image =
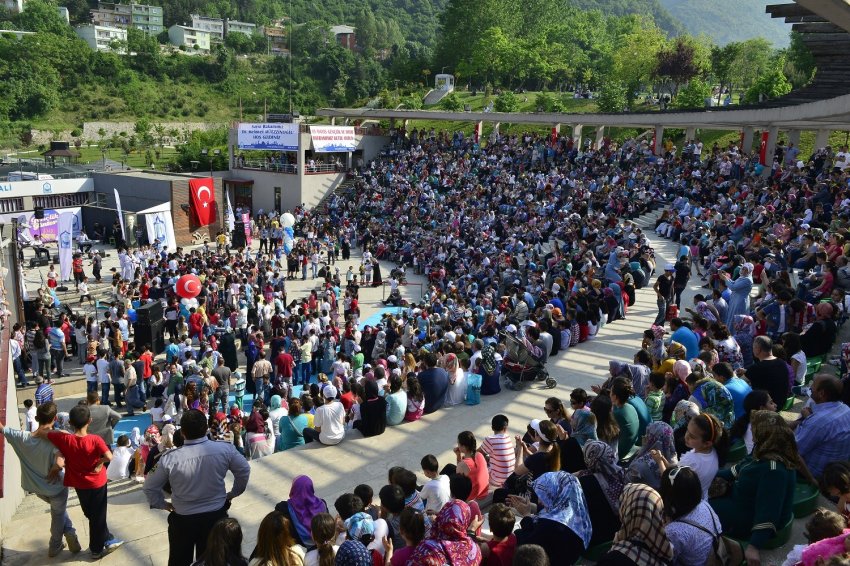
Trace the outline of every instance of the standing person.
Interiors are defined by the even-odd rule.
[[[82,509],[89,522],[89,546],[93,559],[97,560],[119,548],[125,542],[116,538],[110,533],[107,523],[107,480],[105,464],[112,460],[112,453],[101,437],[87,432],[92,419],[88,405],[81,404],[72,408],[69,414],[69,422],[75,431],[72,435],[61,430],[51,431],[48,427],[40,428],[33,436],[47,439],[56,446],[65,458],[64,486],[75,488]]]
[[[125,374],[124,368],[125,364],[120,353],[110,361],[109,367],[109,371],[114,392],[114,396],[116,407],[120,408],[124,399],[124,393],[126,389]]]
[[[101,387],[101,404],[108,406],[110,405],[109,400],[110,382],[111,383],[109,372],[109,362],[106,358],[108,352],[104,350],[100,353],[95,365],[97,370],[97,374],[98,382]]]
[[[656,282],[653,287],[657,296],[658,314],[654,322],[655,326],[663,326],[665,322],[668,306],[671,304],[674,297],[674,279],[673,275],[675,271],[675,265],[668,263],[665,267],[665,272],[657,278]]]
[[[231,376],[232,372],[225,364],[224,358],[220,356],[217,360],[218,365],[212,372],[212,376],[216,379],[217,385],[214,395],[213,407],[211,409],[211,414],[216,411],[220,403],[222,408],[222,412],[227,412],[228,408],[228,400]]]
[[[727,289],[731,292],[725,321],[727,328],[734,328],[735,316],[739,314],[748,315],[750,303],[750,293],[754,284],[752,274],[754,267],[752,263],[747,262],[741,265],[739,278],[733,281],[730,274],[724,271],[719,272],[725,281]]]
[[[690,261],[687,255],[682,255],[674,265],[675,272],[674,277],[674,287],[675,303],[681,311],[681,295],[687,287],[691,271]]]
[[[98,397],[97,392],[91,392],[87,394],[86,401],[90,411],[91,423],[88,430],[93,435],[101,437],[107,445],[111,446],[114,442],[114,427],[117,425],[121,418],[120,414],[113,410],[111,407],[100,404]]]
[[[762,389],[768,392],[778,407],[783,407],[789,394],[789,383],[787,365],[784,360],[775,357],[772,352],[773,348],[773,341],[768,336],[756,336],[753,341],[753,356],[756,362],[746,370],[745,374],[753,389]]]
[[[61,455],[50,442],[42,438],[35,438],[30,432],[5,427],[0,422],[0,430],[21,461],[21,486],[26,491],[32,493],[50,505],[51,518],[48,557],[56,557],[66,545],[73,554],[80,552],[81,548],[77,535],[67,511],[68,488],[58,481],[59,473],[64,464],[61,459]],[[37,430],[44,430],[43,434],[52,429],[58,409],[54,403],[50,402],[39,406],[36,412]],[[64,535],[65,543],[61,542]]]
[[[59,326],[55,326],[49,329],[47,337],[49,342],[50,352],[50,357],[55,368],[57,379],[61,377],[70,375],[64,369],[64,361],[68,354],[65,337],[65,334]],[[50,375],[48,370],[47,374]]]
[[[189,566],[196,558],[200,560],[206,549],[209,532],[217,521],[226,517],[232,500],[244,492],[250,476],[250,466],[232,443],[210,441],[206,435],[208,426],[206,417],[200,410],[189,410],[184,413],[180,421],[184,444],[181,448],[164,453],[148,474],[144,486],[144,491],[152,509],[169,510],[168,525],[169,555],[168,566]],[[224,480],[228,470],[235,476],[231,492],[226,492]],[[172,498],[170,503],[166,501],[163,489],[166,483],[170,483]]]

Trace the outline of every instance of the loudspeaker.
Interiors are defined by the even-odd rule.
[[[141,324],[150,324],[162,320],[163,316],[163,310],[162,303],[157,300],[140,306],[136,311],[137,318],[137,322]]]
[[[145,324],[138,321],[134,326],[135,333],[134,340],[137,350],[141,351],[144,345],[149,344],[154,355],[164,352],[166,344],[164,334],[165,327],[164,320],[159,320],[151,324]]]
[[[231,247],[236,249],[246,246],[245,232],[244,227],[245,226],[243,222],[236,222],[234,225],[234,229],[231,234]]]
[[[23,302],[25,320],[29,326],[35,321],[40,314],[40,309],[41,303],[37,300],[27,300]]]
[[[34,210],[33,216],[34,218],[39,220],[44,219],[44,207],[35,207]]]

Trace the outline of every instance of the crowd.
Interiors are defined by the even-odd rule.
[[[122,255],[122,270],[113,276],[113,301],[102,320],[52,320],[46,309],[30,329],[16,328],[16,372],[26,382],[25,353],[35,375],[63,374],[62,362],[75,347],[90,386],[87,403],[62,416],[44,393],[36,402],[32,437],[4,429],[21,458],[39,458],[41,475],[62,463],[42,436],[63,452],[67,487],[102,490],[86,512],[95,557],[119,546],[106,527],[106,463],[142,480],[152,508],[169,510],[169,565],[237,565],[364,564],[572,564],[593,548],[605,565],[706,564],[728,551],[759,565],[760,551],[788,530],[797,481],[807,481],[838,501],[838,513],[822,510],[809,519],[808,541],[789,564],[844,554],[846,501],[850,500],[850,386],[846,386],[850,347],[842,347],[840,377],[809,370],[829,353],[845,318],[850,202],[846,176],[829,148],[816,152],[807,164],[779,157],[769,173],[734,146],[707,150],[690,141],[681,155],[652,156],[646,143],[605,141],[599,149],[574,145],[571,138],[504,135],[483,147],[468,137],[426,131],[396,133],[383,156],[361,171],[352,193],[331,200],[326,214],[294,209],[296,244],[286,255],[282,219],[260,212],[254,228],[263,248],[228,250],[227,240],[190,252],[144,248]],[[557,396],[547,399],[539,418],[514,429],[503,414],[492,418],[493,434],[479,440],[470,430],[458,433],[454,461],[441,464],[429,453],[418,463],[424,486],[413,469],[392,468],[377,496],[363,483],[329,505],[315,495],[309,476],[295,478],[289,496],[263,519],[251,557],[242,556],[242,528],[226,511],[249,483],[249,461],[305,444],[337,445],[353,434],[371,437],[451,405],[476,405],[480,397],[522,386],[515,343],[539,365],[596,336],[602,326],[626,318],[638,289],[652,287],[658,299],[656,323],[636,339],[633,359],[610,361],[610,375],[590,392],[573,388],[567,405]],[[426,295],[373,325],[360,326],[359,287],[383,283],[378,260],[399,264],[387,281],[395,289],[406,265],[429,279]],[[110,404],[149,411],[155,424],[134,439],[120,438],[116,449],[96,441],[66,442],[52,426],[87,439],[87,413]],[[149,346],[131,341],[133,305],[163,300],[169,341],[163,363],[156,363]],[[662,206],[655,232],[678,243],[674,262],[658,262],[647,237],[633,219]],[[49,552],[59,553],[62,533],[73,552],[73,529],[57,502]],[[201,279],[199,296],[181,301],[173,292],[177,279],[188,273]],[[319,283],[307,297],[288,297],[286,281],[298,277]],[[777,412],[799,397],[805,399],[799,418],[789,424]],[[93,485],[75,482],[71,463],[95,468]],[[358,269],[336,267],[356,245],[364,251]],[[705,290],[685,306],[682,294],[698,277]],[[237,479],[228,493],[222,480],[229,470]],[[489,533],[481,532],[486,504]]]

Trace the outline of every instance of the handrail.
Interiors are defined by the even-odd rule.
[[[283,164],[275,162],[270,162],[263,160],[246,160],[237,159],[235,163],[235,168],[242,169],[248,169],[270,171],[291,174],[297,174],[298,170],[297,164]]]

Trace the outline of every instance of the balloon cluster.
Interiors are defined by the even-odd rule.
[[[199,303],[196,297],[201,293],[201,281],[195,274],[188,274],[181,277],[175,284],[175,291],[177,295],[181,297],[180,305],[180,312],[184,317],[188,318],[190,314],[189,310],[193,308],[197,308]]]
[[[295,218],[291,213],[287,212],[281,215],[280,220],[284,231],[283,242],[283,250],[285,254],[289,254],[292,250],[294,245],[294,232],[293,227],[295,223]]]

